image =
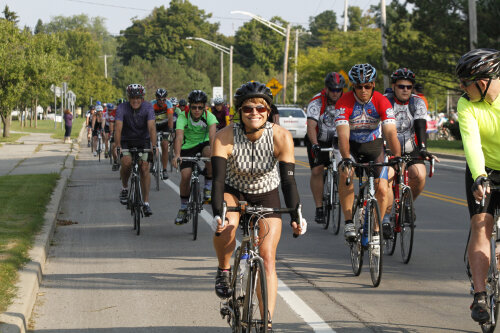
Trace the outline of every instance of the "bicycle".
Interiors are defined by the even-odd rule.
[[[500,208],[496,208],[494,214],[493,230],[490,237],[490,265],[486,281],[487,303],[490,310],[490,321],[483,323],[479,323],[483,333],[493,333],[496,327],[500,305],[500,289],[499,282],[500,284],[499,269],[500,253],[497,253],[497,241],[500,241]],[[471,286],[470,292],[473,296],[474,293],[474,285],[472,279],[472,275],[470,271],[470,267],[467,254],[470,237],[470,229],[466,248],[465,250],[464,259],[466,266],[466,272],[469,278]],[[491,192],[500,191],[500,185],[496,185],[488,181]],[[484,196],[481,205],[484,206]]]
[[[401,253],[404,264],[408,264],[411,257],[413,246],[415,222],[415,218],[413,200],[411,189],[408,183],[408,173],[407,164],[415,159],[426,160],[423,158],[414,158],[407,154],[403,154],[402,159],[402,163],[398,169],[404,172],[397,172],[392,185],[392,190],[394,194],[394,199],[390,218],[391,236],[384,240],[385,244],[385,252],[389,255],[393,255],[396,245],[398,232],[400,235]],[[434,175],[434,158],[430,158],[429,179]]]
[[[98,130],[97,131],[97,137],[98,139],[96,149],[96,154],[97,152],[99,162],[101,161],[102,143],[102,130],[100,129]]]
[[[359,178],[358,193],[354,200],[352,209],[353,221],[356,232],[356,236],[354,240],[349,242],[352,269],[355,276],[359,276],[363,263],[364,250],[368,251],[370,273],[373,286],[378,287],[382,278],[383,254],[382,240],[380,235],[381,229],[380,216],[380,209],[375,194],[376,190],[375,186],[376,168],[379,167],[392,166],[396,162],[388,161],[390,162],[376,163],[371,161],[367,163],[360,163],[352,162],[352,166],[360,171],[358,175]],[[363,183],[363,171],[367,170],[368,180]],[[347,179],[346,184],[349,185],[351,181],[351,175]],[[379,226],[379,231],[375,231],[375,226]],[[375,236],[379,236],[377,241]]]
[[[128,197],[127,202],[127,209],[130,209],[131,213],[133,217],[134,226],[133,230],[136,230],[136,234],[139,235],[140,233],[140,219],[144,216],[143,211],[144,203],[142,199],[142,194],[140,178],[140,162],[142,154],[154,151],[150,149],[135,148],[125,149],[121,149],[117,148],[117,153],[119,157],[121,152],[130,152],[132,159],[132,170],[130,180],[130,184]]]
[[[323,197],[323,207],[325,214],[325,223],[323,226],[324,229],[328,229],[331,217],[332,219],[332,226],[334,234],[338,235],[340,228],[341,211],[340,202],[338,191],[338,182],[339,180],[337,168],[337,164],[334,153],[335,148],[331,147],[332,148],[321,148],[320,152],[329,152],[329,157],[330,163],[325,169],[323,178],[324,182]]]
[[[299,217],[302,222],[301,205],[296,208],[268,208],[260,206],[249,206],[246,201],[239,201],[239,207],[227,207],[225,201],[223,205],[222,220],[224,224],[226,212],[240,212],[239,226],[243,233],[243,238],[239,247],[235,250],[233,266],[231,270],[231,276],[230,287],[233,292],[231,296],[221,303],[220,313],[223,319],[226,319],[233,332],[268,332],[268,322],[269,316],[267,300],[267,283],[263,258],[259,254],[259,247],[265,237],[261,231],[266,232],[265,216],[272,213],[288,213],[297,212]]]
[[[163,136],[163,132],[161,131],[157,131],[156,151],[157,151],[156,157],[154,157],[153,164],[153,174],[155,179],[156,189],[158,192],[160,189],[160,182],[163,178],[162,175],[162,171],[161,156],[162,158],[161,141]]]
[[[188,221],[192,218],[192,224],[193,240],[197,240],[198,220],[199,214],[203,208],[203,204],[201,196],[200,187],[200,183],[199,176],[202,172],[198,164],[199,161],[208,162],[210,161],[210,157],[202,157],[199,153],[193,157],[181,157],[178,161],[178,168],[180,168],[180,161],[192,162],[192,168],[190,184],[190,193],[189,200],[187,206],[187,214],[186,218]]]
[[[169,148],[168,153],[168,163],[170,166],[170,172],[174,171],[173,170],[173,166],[172,162],[174,157],[174,145],[175,135],[175,131],[171,133],[170,134],[168,138],[168,144]]]

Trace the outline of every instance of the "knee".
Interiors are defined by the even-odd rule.
[[[321,165],[322,166],[318,166],[311,169],[311,175],[313,178],[317,178],[322,176],[323,174],[323,166]]]

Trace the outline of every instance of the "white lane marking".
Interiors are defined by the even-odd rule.
[[[436,164],[435,163],[435,168],[440,168],[440,167],[456,169],[461,170],[465,170],[465,167],[462,167],[456,166],[440,163]]]
[[[323,321],[321,317],[311,308],[280,279],[278,279],[278,293],[294,312],[298,314],[304,321],[308,325],[312,328],[314,332],[325,333],[336,333],[327,323]],[[206,223],[210,226],[213,231],[215,231],[215,226],[212,222],[213,218],[206,210],[202,210],[200,215]],[[167,185],[179,195],[179,187],[169,179],[162,181]],[[238,246],[241,244],[239,240],[236,240]]]

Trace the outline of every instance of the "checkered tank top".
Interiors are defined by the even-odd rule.
[[[254,142],[251,142],[244,133],[239,124],[235,123],[233,128],[234,142],[232,154],[228,158],[225,183],[241,192],[251,194],[259,194],[266,193],[278,187],[280,182],[277,166],[277,160],[274,155],[273,126],[271,123],[267,122],[262,136]]]

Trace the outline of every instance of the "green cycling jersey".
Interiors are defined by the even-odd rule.
[[[491,104],[485,101],[479,102],[470,102],[465,94],[459,100],[457,105],[459,125],[466,158],[474,180],[481,175],[486,175],[485,166],[494,170],[500,170],[500,95]]]

